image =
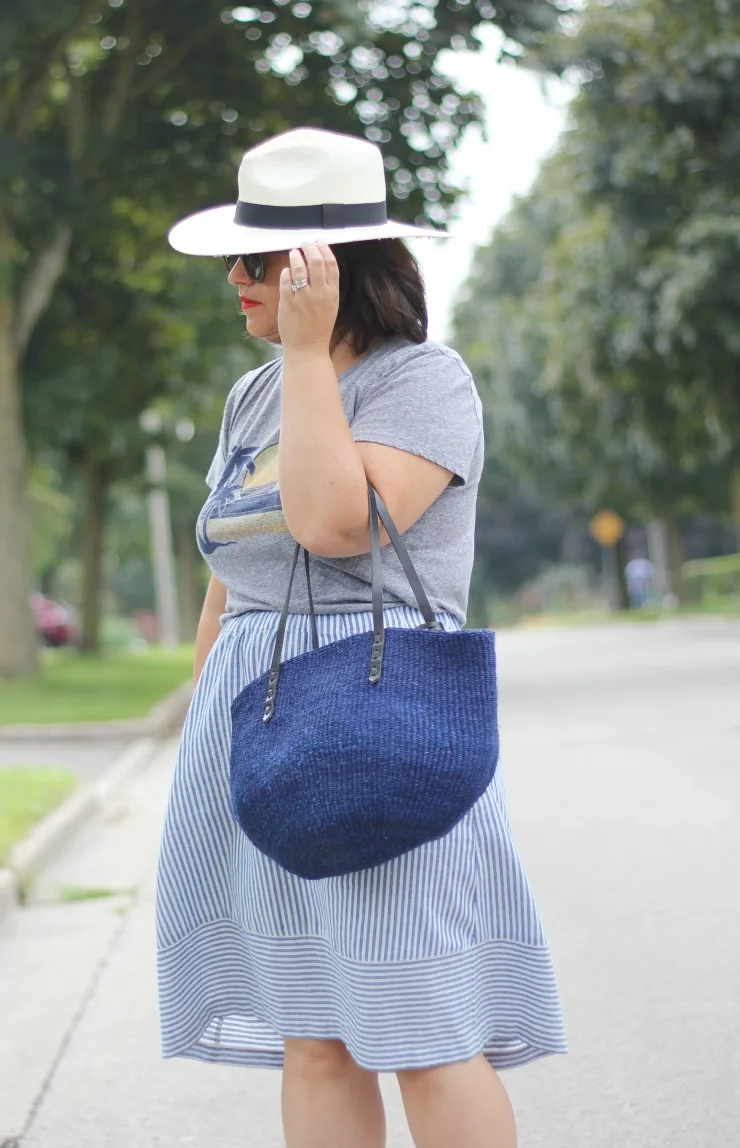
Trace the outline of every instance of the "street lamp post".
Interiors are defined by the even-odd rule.
[[[166,487],[166,461],[164,449],[161,445],[153,443],[146,448],[146,467],[149,486],[148,503],[156,615],[159,641],[163,647],[172,648],[180,644],[179,615],[172,538],[172,532],[168,493]],[[144,430],[151,434],[157,434],[163,426],[160,416],[153,410],[143,412],[140,422]]]

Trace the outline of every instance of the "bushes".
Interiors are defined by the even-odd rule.
[[[705,605],[720,602],[740,606],[740,553],[723,556],[689,561],[683,565],[684,590],[686,603]]]

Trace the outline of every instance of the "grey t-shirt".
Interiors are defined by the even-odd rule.
[[[379,344],[339,376],[341,396],[354,441],[386,444],[426,458],[454,472],[449,486],[403,537],[434,611],[448,612],[464,623],[473,560],[476,495],[483,462],[482,408],[471,374],[455,351],[431,340],[419,345],[395,338]],[[278,476],[282,360],[277,359],[238,380],[227,399],[218,448],[206,480],[212,491],[198,518],[198,544],[215,577],[227,588],[226,617],[252,610],[280,610],[283,605],[295,546],[281,510]],[[344,559],[311,557],[311,579],[316,611],[322,614],[370,610],[370,558],[363,555]],[[416,602],[393,548],[383,549],[384,601],[391,604]],[[302,565],[295,575],[290,611],[307,614],[309,605]]]

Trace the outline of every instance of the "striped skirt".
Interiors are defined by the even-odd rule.
[[[529,886],[512,840],[500,767],[486,793],[448,835],[371,870],[311,882],[292,875],[254,848],[234,819],[229,797],[230,704],[241,688],[267,670],[277,627],[277,613],[254,612],[227,619],[209,655],[187,714],[166,815],[158,866],[157,915],[158,968],[163,1054],[224,1063],[281,1068],[284,1037],[341,1040],[361,1067],[378,1072],[432,1066],[467,1059],[482,1051],[496,1069],[506,1069],[567,1048],[551,957]],[[321,644],[373,628],[370,612],[318,616]],[[291,614],[284,649],[286,659],[311,648],[309,618]],[[387,607],[387,626],[418,626],[422,616],[411,607]],[[445,629],[457,629],[456,620],[440,614]]]

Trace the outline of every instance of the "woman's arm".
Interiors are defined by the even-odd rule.
[[[406,531],[444,491],[453,473],[424,458],[380,444],[354,443],[343,407],[338,381],[330,354],[330,342],[338,307],[338,266],[329,246],[310,244],[304,248],[311,287],[293,294],[289,283],[307,275],[301,252],[291,251],[291,272],[283,272],[279,317],[280,334],[284,350],[279,468],[282,509],[291,533],[309,552],[328,557],[346,557],[370,550],[367,493],[368,477],[381,494],[399,531]],[[382,542],[389,541],[383,530]]]
[[[220,616],[224,613],[226,604],[226,587],[215,578],[211,576],[205,597],[198,626],[195,646],[194,669],[194,682],[197,683],[207,657],[221,630]]]

